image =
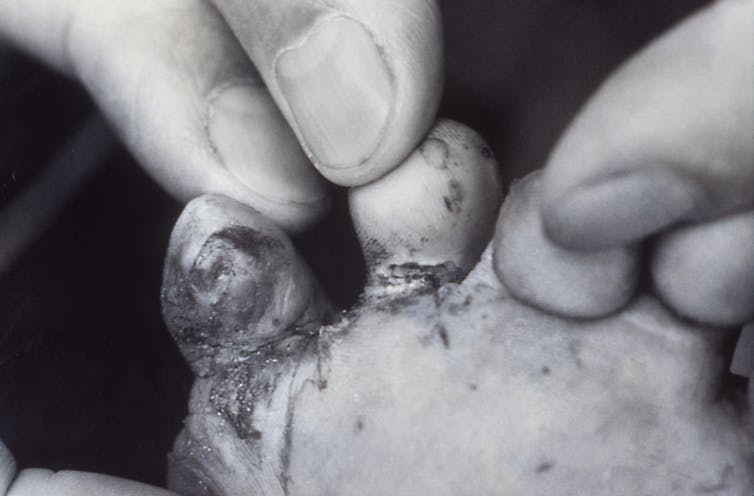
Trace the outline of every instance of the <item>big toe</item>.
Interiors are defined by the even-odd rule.
[[[162,294],[163,311],[167,326],[195,371],[201,375],[209,374],[214,364],[221,364],[257,349],[262,345],[294,332],[316,332],[328,307],[323,294],[308,267],[300,260],[287,236],[270,221],[248,206],[219,195],[205,195],[190,202],[179,218],[172,234],[164,271]]]

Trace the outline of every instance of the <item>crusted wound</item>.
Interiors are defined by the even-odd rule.
[[[410,262],[412,263],[394,264],[375,267],[369,277],[368,285],[365,290],[365,297],[399,297],[417,293],[423,293],[435,290],[448,283],[460,281],[463,277],[464,271],[453,262],[446,262],[439,264],[428,265]]]

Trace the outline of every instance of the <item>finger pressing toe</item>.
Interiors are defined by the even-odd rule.
[[[570,126],[550,158],[544,176],[542,209],[547,233],[560,244],[577,249],[591,249],[630,243],[681,221],[707,219],[751,205],[754,201],[754,142],[751,138],[754,75],[751,61],[754,31],[751,19],[753,1],[747,0],[729,0],[716,2],[660,38],[615,73],[595,95]]]
[[[485,143],[474,131],[456,122],[445,120],[436,125],[416,151],[394,170],[377,181],[351,190],[349,198],[353,221],[367,260],[370,282],[372,286],[434,283],[458,279],[470,269],[491,237],[495,216],[502,197],[502,188],[497,164]]]
[[[213,0],[258,68],[273,96],[315,164],[328,179],[342,185],[363,184],[378,177],[394,167],[409,154],[432,123],[440,97],[442,51],[439,12],[433,0],[371,0],[367,2],[355,0]]]
[[[722,326],[741,324],[754,318],[754,213],[750,211],[722,218],[714,222],[681,228],[663,236],[657,243],[652,262],[652,275],[655,287],[662,299],[682,315],[705,323]]]
[[[163,312],[167,325],[189,362],[199,375],[209,374],[213,364],[221,364],[253,352],[264,344],[296,332],[316,332],[327,309],[323,294],[307,266],[299,259],[286,235],[259,213],[244,205],[219,195],[205,195],[189,203],[177,222],[171,237],[164,273],[162,295]]]
[[[501,210],[495,234],[493,259],[496,273],[513,295],[524,302],[549,312],[564,316],[585,318],[600,317],[619,309],[627,302],[634,292],[640,268],[638,250],[633,246],[586,252],[570,251],[555,244],[545,235],[539,212],[541,193],[541,173],[534,172],[513,186]]]
[[[163,187],[184,202],[205,193],[219,193],[252,206],[288,231],[298,231],[310,225],[324,213],[328,204],[326,184],[314,169],[262,83],[258,74],[218,13],[203,0],[162,0],[151,2],[84,2],[70,22],[68,41],[72,73],[80,78],[136,157]]]

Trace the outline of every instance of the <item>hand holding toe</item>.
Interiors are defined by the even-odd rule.
[[[13,0],[0,3],[0,35],[81,81],[138,160],[165,189],[184,202],[205,193],[222,194],[255,208],[290,233],[306,229],[322,216],[328,207],[328,189],[320,174],[337,184],[364,184],[390,171],[410,153],[431,125],[439,102],[442,71],[440,20],[436,4],[430,0],[355,2],[351,1],[207,0],[161,0],[150,2],[51,0]]]
[[[539,207],[542,227],[529,234],[535,249],[520,248],[522,264],[518,270],[513,252],[500,255],[498,267],[514,293],[530,303],[565,316],[596,317],[616,309],[626,302],[639,278],[638,269],[647,265],[656,294],[682,316],[718,326],[739,325],[754,317],[754,252],[751,248],[754,237],[754,142],[751,138],[752,120],[752,25],[750,20],[754,5],[750,0],[726,0],[716,2],[654,41],[610,77],[575,118],[550,157],[542,177]],[[648,264],[637,264],[641,242],[655,238],[647,247]],[[535,266],[540,262],[548,266],[553,257],[559,259],[551,276]],[[578,265],[581,259],[581,269],[570,274],[562,272],[563,264]],[[516,250],[512,235],[500,240]],[[568,301],[568,295],[581,295],[581,301]],[[540,223],[535,218],[528,226]]]

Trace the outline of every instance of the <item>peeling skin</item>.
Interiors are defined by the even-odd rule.
[[[293,336],[263,347],[252,356],[208,378],[199,378],[193,388],[186,426],[174,445],[170,460],[169,485],[179,493],[188,496],[208,494],[215,495],[247,494],[251,488],[254,494],[287,494],[289,455],[296,395],[305,386],[319,377],[316,361],[322,350],[316,336]],[[307,372],[299,377],[299,370]]]
[[[224,367],[250,357],[287,335],[305,332],[315,332],[327,316],[330,309],[321,290],[308,269],[296,258],[291,244],[282,232],[249,207],[242,206],[222,196],[208,195],[191,202],[179,219],[171,239],[170,255],[166,261],[161,298],[164,318],[171,333],[194,371],[201,376],[225,371]]]
[[[244,362],[251,384],[235,389],[215,376],[194,387],[190,426],[204,421],[206,435],[198,437],[195,444],[209,443],[212,452],[232,452],[232,465],[219,467],[199,449],[182,456],[210,476],[204,483],[217,496],[243,494],[255,487],[253,494],[300,495],[335,494],[473,494],[550,495],[555,480],[562,494],[636,495],[749,494],[752,483],[751,436],[731,405],[713,401],[724,366],[724,337],[679,321],[647,296],[608,321],[587,323],[560,319],[521,304],[491,287],[470,282],[445,284],[435,290],[394,299],[397,310],[366,300],[335,324],[323,327],[317,335],[296,338],[288,355],[262,354],[257,360]],[[251,410],[244,421],[262,434],[241,439],[230,422],[214,407],[251,390]],[[207,390],[226,395],[224,402],[207,401]],[[271,364],[270,356],[285,358]],[[217,437],[218,424],[226,434]]]
[[[716,386],[688,380],[702,363],[713,370],[722,367],[722,357],[707,347],[706,330],[689,328],[673,319],[652,300],[643,300],[608,324],[577,324],[551,317],[481,289],[455,286],[452,293],[439,307],[430,295],[414,297],[401,314],[376,312],[364,318],[332,349],[330,386],[325,393],[307,389],[299,398],[290,472],[310,494],[331,494],[333,487],[369,487],[368,494],[460,494],[449,481],[474,479],[469,494],[483,494],[513,488],[509,494],[549,494],[549,482],[521,475],[567,473],[567,480],[559,480],[565,494],[688,494],[704,480],[716,485],[721,467],[734,465],[738,491],[721,494],[740,494],[752,483],[746,427],[720,405],[711,406],[705,402]],[[362,432],[357,440],[341,428],[361,411],[368,411],[377,432]],[[596,479],[592,469],[607,453],[632,470]],[[451,315],[446,308],[463,303],[470,292],[488,302]],[[421,339],[432,321],[436,335],[444,328],[451,346]],[[625,352],[642,342],[659,356],[636,358]],[[370,474],[377,470],[390,482],[376,487]],[[416,461],[429,459],[437,469],[422,468]],[[323,460],[322,453],[346,453],[350,455]],[[492,314],[491,323],[483,323],[479,317],[482,311]],[[654,391],[642,382],[661,377]],[[558,374],[543,372],[543,360]],[[320,475],[340,474],[336,482]],[[539,341],[525,339],[534,330]],[[543,462],[541,447],[549,450]],[[471,432],[461,426],[477,426]]]
[[[251,213],[229,205],[230,217],[220,215],[212,199],[193,205],[175,230],[166,267],[163,303],[168,326],[197,374],[185,424],[170,456],[169,486],[184,496],[284,495],[308,496],[340,494],[415,495],[503,494],[513,496],[569,494],[686,496],[690,494],[749,495],[754,485],[751,426],[748,407],[720,396],[735,333],[682,322],[651,296],[637,297],[629,307],[598,321],[556,317],[514,299],[497,277],[490,246],[470,274],[452,263],[382,263],[372,266],[369,284],[355,308],[331,315],[316,297],[320,292],[287,243]],[[267,307],[253,309],[232,298],[239,282],[222,280],[230,273],[247,282],[250,295],[263,288],[274,293]],[[389,246],[374,242],[372,256],[389,255]],[[226,230],[241,218],[250,231]],[[208,216],[215,224],[212,229],[203,221]],[[264,241],[263,234],[282,243]],[[269,270],[255,273],[257,264]]]

